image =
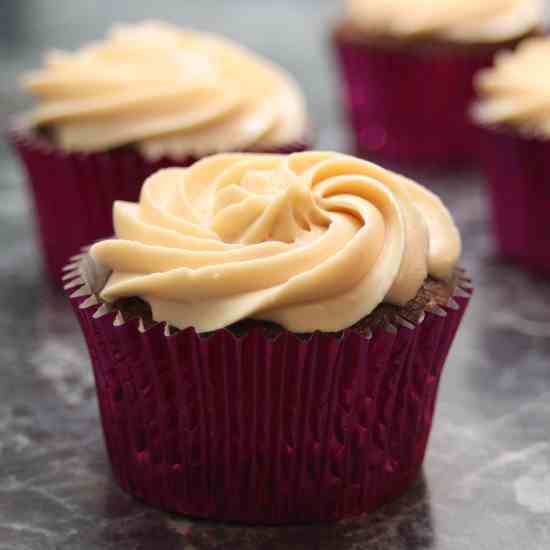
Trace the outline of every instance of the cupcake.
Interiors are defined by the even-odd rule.
[[[114,200],[137,200],[143,180],[159,168],[174,165],[186,166],[198,159],[214,153],[236,151],[289,152],[307,149],[309,129],[303,96],[293,79],[281,69],[224,38],[154,22],[117,26],[106,38],[72,53],[54,52],[47,55],[42,68],[24,75],[21,81],[23,89],[37,99],[37,107],[17,120],[9,136],[26,171],[33,196],[47,270],[57,282],[62,265],[85,244],[112,235],[112,204]]]
[[[426,449],[443,364],[467,304],[471,286],[465,272],[456,266],[461,247],[459,234],[447,210],[436,196],[413,181],[365,161],[332,152],[306,152],[287,155],[226,154],[203,159],[190,167],[163,169],[146,180],[138,203],[116,201],[114,208],[116,238],[96,243],[66,266],[65,287],[84,332],[91,356],[106,443],[115,479],[124,489],[150,505],[181,514],[229,521],[279,523],[331,520],[367,512],[399,496],[417,477]]]
[[[534,38],[525,41],[513,52],[502,53],[497,56],[494,66],[481,72],[476,79],[477,98],[473,108],[473,118],[483,130],[483,138],[479,159],[486,175],[494,230],[499,250],[503,255],[522,264],[527,268],[550,274],[550,225],[548,217],[550,202],[550,100],[548,94],[550,79],[547,72],[550,68],[550,38]]]
[[[374,156],[394,162],[429,165],[440,165],[470,161],[475,151],[478,135],[468,116],[468,108],[473,96],[472,78],[478,70],[489,65],[498,50],[512,47],[525,37],[537,33],[542,29],[543,7],[541,0],[348,0],[347,16],[334,32],[333,39],[343,79],[344,98],[358,153],[364,156]]]

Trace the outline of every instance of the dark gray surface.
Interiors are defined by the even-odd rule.
[[[374,515],[333,525],[274,528],[227,526],[178,518],[147,509],[121,492],[111,481],[100,432],[90,367],[81,335],[64,299],[50,290],[40,277],[40,258],[34,244],[32,218],[17,167],[4,144],[0,146],[0,550],[101,549],[205,549],[456,550],[549,549],[550,541],[550,282],[539,281],[493,258],[480,177],[473,172],[447,175],[410,173],[439,192],[452,210],[464,234],[464,264],[475,278],[476,294],[444,373],[433,432],[422,478],[408,495]],[[286,65],[305,87],[324,148],[345,148],[345,133],[340,126],[330,55],[324,41],[336,3],[330,0],[224,1],[172,2],[120,1],[107,12],[98,12],[109,3],[34,0],[21,3],[9,35],[2,30],[0,49],[0,122],[25,104],[15,92],[15,74],[37,62],[43,47],[71,47],[101,34],[112,19],[137,20],[146,16],[162,17],[202,28],[222,31]]]

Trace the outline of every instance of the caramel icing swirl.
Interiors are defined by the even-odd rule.
[[[473,107],[473,117],[479,124],[487,126],[500,125],[511,126],[528,135],[537,136],[546,139],[550,136],[550,83],[547,70],[550,69],[550,39],[541,37],[527,40],[521,43],[515,51],[502,52],[497,55],[494,66],[480,72],[476,77],[475,84],[478,94],[478,98]]]
[[[144,183],[139,203],[115,202],[114,210],[116,238],[96,243],[91,250],[92,258],[113,271],[101,295],[108,302],[123,297],[139,296],[151,305],[154,319],[179,328],[193,327],[199,332],[210,332],[247,318],[272,321],[294,332],[339,331],[353,325],[384,301],[402,305],[415,296],[428,275],[441,279],[450,276],[461,250],[460,236],[447,209],[434,194],[411,180],[366,161],[333,152],[312,152],[284,155],[226,154],[209,157],[186,169],[171,168],[157,172]]]
[[[281,69],[228,40],[210,34],[181,29],[164,23],[146,22],[141,24],[116,26],[104,41],[94,43],[74,53],[54,52],[47,55],[43,68],[24,75],[21,86],[39,100],[38,107],[24,117],[23,124],[33,127],[47,127],[63,150],[87,152],[102,151],[124,145],[135,145],[146,156],[153,159],[166,155],[177,157],[189,155],[200,156],[221,152],[244,150],[271,150],[305,139],[308,130],[303,96],[292,78]]]
[[[542,0],[348,0],[348,12],[350,21],[359,28],[370,33],[408,38],[428,37],[463,43],[488,43],[508,41],[519,37],[543,26],[544,7]]]

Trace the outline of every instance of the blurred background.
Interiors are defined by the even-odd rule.
[[[371,517],[324,528],[312,526],[289,529],[233,528],[171,518],[145,508],[122,494],[111,481],[101,438],[90,368],[80,333],[65,300],[49,288],[42,278],[23,178],[5,142],[0,139],[0,550],[31,550],[89,548],[202,550],[207,548],[357,550],[367,549],[438,550],[542,550],[550,547],[550,285],[496,259],[488,227],[483,181],[476,169],[445,173],[413,172],[409,173],[438,192],[452,211],[464,237],[464,264],[475,279],[477,292],[444,374],[424,477],[403,501]],[[318,148],[349,150],[338,98],[338,86],[328,40],[332,22],[337,19],[342,6],[337,0],[118,0],[100,2],[87,0],[0,0],[0,127],[4,127],[11,115],[25,109],[31,102],[18,91],[17,78],[21,72],[38,66],[44,49],[72,49],[105,35],[112,23],[157,19],[224,34],[285,67],[303,87],[319,135]]]
[[[334,139],[323,135],[327,128],[334,127],[338,121],[339,111],[335,102],[335,91],[328,48],[329,25],[341,9],[341,3],[335,0],[279,0],[273,1],[225,0],[160,0],[153,2],[145,0],[118,0],[114,2],[98,2],[82,0],[1,0],[0,5],[0,82],[1,112],[17,111],[26,101],[17,91],[17,77],[21,70],[39,66],[42,51],[49,48],[72,49],[103,36],[114,22],[133,22],[149,18],[164,19],[183,26],[222,33],[227,36],[282,65],[293,74],[305,91],[311,111],[321,130],[321,145]]]

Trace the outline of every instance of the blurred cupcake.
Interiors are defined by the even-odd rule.
[[[346,107],[355,136],[356,149],[360,155],[373,155],[395,162],[437,165],[467,161],[475,151],[477,134],[468,117],[468,107],[473,96],[472,77],[478,70],[490,64],[495,53],[502,48],[511,48],[522,38],[539,32],[542,27],[543,9],[541,0],[348,0],[347,16],[334,32],[333,38],[343,78]]]
[[[33,195],[47,268],[57,281],[62,264],[84,244],[112,235],[112,204],[115,199],[137,200],[142,181],[158,168],[173,165],[185,166],[206,155],[231,151],[289,152],[306,149],[310,137],[304,99],[296,83],[281,69],[224,38],[188,30],[161,23],[148,22],[116,27],[105,40],[89,45],[74,53],[54,52],[47,55],[43,67],[23,76],[23,89],[38,99],[38,106],[18,120],[11,134],[11,140],[26,170]]]
[[[468,301],[470,282],[456,264],[461,249],[460,236],[447,210],[435,195],[410,180],[365,161],[328,151],[282,155],[225,154],[203,159],[187,169],[174,168],[157,172],[144,183],[139,203],[117,202],[114,208],[116,238],[100,242],[67,267],[66,287],[90,349],[106,442],[115,478],[123,488],[151,505],[187,515],[237,521],[270,523],[330,520],[366,512],[400,495],[416,479],[426,450],[441,370]]]
[[[493,67],[482,71],[476,79],[478,97],[473,109],[473,117],[484,130],[484,137],[480,149],[480,160],[485,172],[491,204],[493,224],[500,252],[530,268],[550,274],[550,221],[549,217],[550,197],[550,76],[550,38],[534,38],[524,42],[515,51],[498,54]]]

